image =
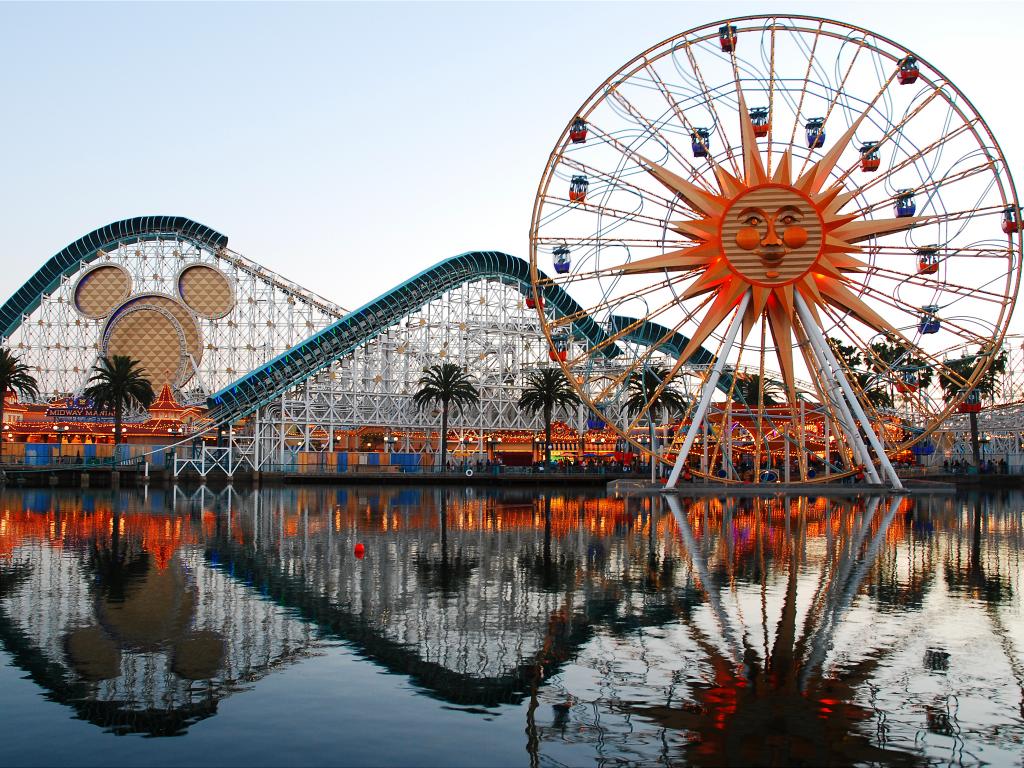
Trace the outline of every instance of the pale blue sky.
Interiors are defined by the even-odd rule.
[[[1006,3],[773,3],[265,4],[0,4],[0,92],[3,96],[0,172],[0,293],[6,299],[48,256],[92,229],[120,218],[151,213],[185,215],[229,235],[231,248],[348,307],[356,306],[441,258],[469,249],[500,249],[525,257],[532,202],[544,163],[564,124],[601,81],[644,48],[683,30],[727,16],[774,11],[825,15],[872,29],[918,52],[952,78],[987,120],[1020,180],[1024,148],[1021,129],[1020,51],[1024,6]]]

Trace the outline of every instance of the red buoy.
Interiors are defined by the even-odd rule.
[[[357,543],[354,548],[354,554],[357,559],[363,559],[365,552],[365,546],[361,543]]]

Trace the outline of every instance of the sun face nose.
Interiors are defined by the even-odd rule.
[[[769,218],[767,222],[767,228],[765,236],[761,241],[761,247],[783,247],[784,243],[779,237],[776,231],[776,226],[774,218]]]

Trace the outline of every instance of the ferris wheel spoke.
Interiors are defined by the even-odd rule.
[[[573,359],[570,366],[579,364],[593,357],[594,353],[599,352],[613,345],[618,341],[626,338],[643,325],[647,321],[646,317],[657,317],[660,312],[674,304],[674,299],[659,308],[659,312],[649,313],[645,318],[637,319],[604,338],[600,341],[588,347],[585,353]],[[711,300],[710,296],[705,302],[697,306],[693,313],[685,317],[673,327],[668,329],[652,344],[648,345],[649,349],[656,350],[664,344],[670,341],[675,334],[681,329],[684,324],[692,319],[693,315]]]
[[[921,309],[899,299],[882,290],[863,283],[860,287],[864,292],[872,295],[877,301],[886,306],[898,310],[916,320],[920,317]],[[960,325],[953,320],[944,318],[940,321],[946,329],[960,331],[960,339],[977,343],[985,343],[990,337],[976,333]]]
[[[788,146],[795,146],[796,135],[802,114],[803,105],[807,91],[806,85],[810,80],[810,76],[818,43],[821,37],[821,32],[825,22],[820,22],[811,45],[811,49],[808,56],[807,67],[804,77],[804,86],[800,93],[800,97],[795,112],[792,130],[788,144]]]
[[[933,193],[939,190],[943,190],[957,182],[964,181],[991,169],[991,163],[986,163],[961,171],[946,177],[928,182],[914,189],[915,193],[929,192]],[[899,194],[894,194],[893,196],[862,207],[852,212],[855,216],[874,212],[886,205],[895,205]],[[957,212],[961,215],[970,215],[984,212],[985,209],[973,208]],[[988,211],[1002,213],[1005,207],[1000,204],[995,204],[987,209]],[[939,217],[946,218],[949,214],[942,212],[919,218],[932,219]],[[929,223],[926,219],[923,223]]]
[[[953,283],[946,279],[940,284],[930,280],[925,276],[916,273],[911,274],[884,268],[876,264],[871,264],[861,274],[876,274],[900,283],[926,288],[937,289],[941,288],[942,292],[950,292],[958,296],[975,298],[981,301],[986,301],[1002,305],[1007,302],[1006,295],[984,290],[980,287],[971,287]],[[1006,276],[1000,276],[996,279],[1001,279]]]
[[[571,201],[567,198],[551,195],[545,195],[542,199],[546,202],[552,203],[574,211],[589,213],[603,218],[608,217],[620,222],[632,222],[643,223],[655,226],[661,226],[665,220],[637,212],[631,212],[605,206],[601,204]]]
[[[909,167],[918,161],[941,149],[947,144],[973,128],[976,121],[972,121],[942,135],[936,140],[908,156],[895,165],[888,168],[886,172],[867,182],[858,186],[861,191],[865,191],[883,182],[895,173]],[[904,117],[901,122],[893,126],[883,134],[882,138],[872,142],[877,150],[903,130],[913,117],[920,113],[927,104],[937,97],[937,93],[932,93],[920,107]],[[859,159],[838,177],[838,182],[845,182],[860,165]]]
[[[643,199],[661,204],[661,207],[669,211],[674,210],[674,201],[655,193],[650,190],[631,183],[609,173],[572,158],[562,157],[561,163],[584,174],[589,178],[593,177],[608,182],[611,188],[625,188],[631,190]]]
[[[634,162],[639,166],[643,167],[643,158],[634,150],[618,141],[613,135],[603,132],[599,126],[594,126],[595,134],[607,143],[613,145],[623,155]],[[686,160],[683,164],[689,175],[689,180],[702,185],[710,191],[712,188],[702,170]]]
[[[729,159],[735,174],[740,175],[741,171],[735,155],[731,150],[730,143],[724,131],[723,123],[715,106],[714,100],[709,97],[710,92],[693,52],[691,45],[687,44],[684,48],[688,59],[699,84],[700,91],[704,96],[704,104],[711,114],[715,131]]]
[[[860,53],[863,49],[863,45],[857,44],[856,50],[852,59],[838,87],[834,89],[835,97],[830,101],[823,119],[823,125],[827,124],[829,118],[841,94],[843,94],[846,81],[852,71],[855,64]],[[885,90],[885,86],[883,86],[872,100],[867,108],[861,112],[861,116],[866,114]],[[796,176],[802,176],[811,157],[809,153],[804,158],[799,172]]]
[[[606,311],[623,303],[624,297],[617,294],[606,298],[600,302],[589,307],[583,307],[575,312],[559,316],[550,320],[551,327],[558,328],[603,314]],[[638,289],[630,294],[629,299],[639,299],[670,287],[673,283],[686,279],[686,275],[679,276],[674,274],[657,282]]]
[[[632,104],[622,93],[620,89],[616,88],[611,91],[611,97],[616,101],[639,123],[644,126],[652,136],[657,138],[659,142],[676,161],[685,167],[693,168],[689,161],[669,140],[665,133],[661,131],[637,109]]]
[[[766,170],[770,175],[772,171],[772,154],[774,130],[774,103],[776,76],[775,59],[776,30],[774,18],[770,24],[770,54],[768,96],[768,138],[766,150]]]
[[[668,329],[655,343],[647,345],[646,349],[620,377],[614,379],[595,399],[602,400],[614,389],[620,387],[627,378],[636,369],[637,365],[645,365],[647,360],[664,344],[668,342],[678,331],[712,300],[713,296],[708,296],[685,317],[674,326]],[[594,350],[600,350],[617,340],[625,337],[630,331],[620,331],[616,336],[607,338],[590,348],[587,353],[574,359],[572,364],[581,364],[591,357]],[[679,359],[686,359],[681,355]]]

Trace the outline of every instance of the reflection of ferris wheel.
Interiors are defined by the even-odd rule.
[[[764,476],[764,468],[797,454],[799,481],[841,476],[864,468],[870,479],[900,485],[889,459],[919,441],[971,391],[1004,336],[1020,278],[1021,241],[1018,202],[1006,162],[991,132],[966,98],[937,70],[895,43],[863,30],[819,18],[766,16],[737,19],[691,30],[644,51],[604,82],[576,113],[553,150],[539,187],[531,230],[533,294],[553,353],[585,399],[625,439],[675,467],[668,484],[673,485],[685,465],[733,479]],[[981,350],[968,369],[946,366],[942,350],[965,345]],[[580,305],[578,311],[556,313],[542,303],[564,287]],[[670,414],[663,393],[689,394],[686,414]],[[699,446],[704,455],[699,465],[690,454]]]

